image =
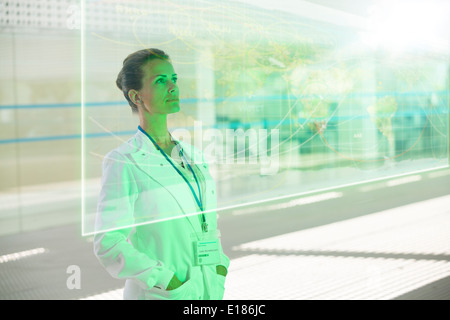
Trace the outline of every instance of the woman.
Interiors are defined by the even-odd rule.
[[[96,223],[97,232],[94,238],[94,251],[100,262],[113,277],[125,280],[124,299],[222,299],[229,260],[222,250],[217,227],[215,185],[200,151],[185,142],[173,139],[167,128],[167,115],[180,111],[179,94],[176,74],[167,54],[157,49],[144,49],[131,54],[126,59],[115,83],[123,92],[133,111],[138,114],[140,123],[136,134],[125,143],[107,154],[103,163],[102,187],[99,198]]]

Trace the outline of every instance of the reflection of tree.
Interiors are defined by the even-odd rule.
[[[397,110],[397,102],[395,98],[391,96],[385,96],[377,99],[375,104],[367,108],[367,110],[373,123],[375,124],[377,128],[386,138],[391,145],[393,142],[393,135],[392,124],[391,119],[395,114]]]
[[[308,128],[313,132],[323,132],[327,127],[328,121],[332,115],[332,111],[330,106],[333,102],[337,103],[347,94],[352,90],[353,83],[346,70],[345,66],[335,66],[328,68],[325,66],[317,67],[312,67],[308,65],[300,65],[292,71],[290,76],[291,86],[291,92],[298,98],[300,108],[299,117],[305,121]]]
[[[309,119],[307,123],[308,128],[313,132],[323,132],[326,128],[328,119],[330,115],[329,113],[330,109],[329,107],[330,103],[321,96],[315,97],[309,97],[301,100],[303,107],[300,112],[300,117],[305,119]]]
[[[226,45],[215,51],[215,64],[217,84],[224,88],[227,96],[242,95],[252,95],[260,89],[267,86],[266,81],[274,76],[282,77],[301,64],[307,63],[307,57],[311,56],[316,50],[315,48],[302,46],[295,47],[285,44],[269,41],[268,43],[260,44],[255,46],[250,43],[240,43],[234,46]],[[267,94],[272,94],[268,91]]]

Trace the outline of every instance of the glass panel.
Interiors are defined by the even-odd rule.
[[[300,195],[347,185],[448,166],[449,126],[448,114],[449,58],[448,32],[445,24],[441,2],[423,5],[418,2],[408,3],[408,10],[401,1],[338,8],[336,2],[326,7],[317,2],[293,1],[154,1],[84,1],[83,6],[84,110],[84,148],[85,186],[95,194],[98,190],[102,159],[111,150],[121,145],[136,133],[140,118],[133,114],[122,93],[114,84],[126,56],[140,49],[159,48],[168,53],[178,77],[181,111],[168,116],[169,129],[175,137],[190,143],[202,151],[217,186],[218,211]],[[91,198],[84,206],[84,233],[93,233],[96,201]],[[132,225],[137,221],[127,221],[124,225]]]

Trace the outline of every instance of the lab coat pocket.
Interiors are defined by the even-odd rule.
[[[146,294],[146,299],[155,300],[183,300],[187,299],[186,296],[187,292],[190,292],[189,288],[191,284],[190,280],[188,280],[179,287],[175,289],[171,290],[159,289],[161,288],[155,287],[151,288]]]
[[[175,289],[171,290],[165,290],[166,295],[167,293],[167,298],[171,300],[184,300],[189,299],[189,292],[191,291],[192,281],[188,280],[179,287]]]
[[[197,274],[198,273],[193,273],[191,278],[186,281],[179,287],[175,289],[171,290],[165,290],[154,287],[151,291],[157,295],[153,294],[152,295],[153,298],[165,300],[195,300],[199,299],[199,281],[201,281],[201,275]]]

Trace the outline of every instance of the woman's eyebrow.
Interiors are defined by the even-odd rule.
[[[157,74],[159,75],[155,75],[154,78],[161,76],[162,77],[167,77],[167,75],[165,74]],[[177,76],[177,74],[172,74],[172,78],[174,76]]]

